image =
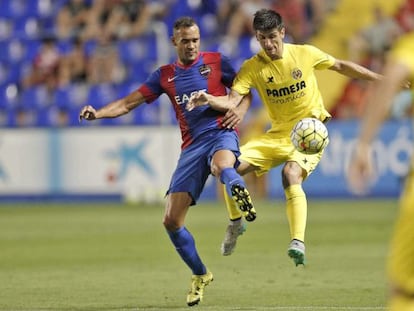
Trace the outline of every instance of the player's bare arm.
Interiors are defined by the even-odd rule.
[[[252,98],[251,92],[247,95],[243,97],[239,105],[230,108],[226,113],[222,121],[222,126],[229,129],[234,128],[240,124],[243,120],[251,104]]]
[[[243,96],[232,90],[229,95],[219,96],[215,96],[202,91],[198,92],[190,97],[189,101],[186,106],[186,110],[190,111],[199,106],[205,105],[209,105],[215,110],[223,112],[227,112],[231,108],[238,105],[242,101]]]
[[[363,118],[358,141],[359,145],[366,144],[370,144],[376,135],[382,123],[388,115],[393,101],[394,96],[401,88],[407,80],[409,74],[409,70],[405,65],[393,62],[386,65],[383,71],[384,75],[384,78],[376,84],[369,102],[367,103],[366,112]]]
[[[401,64],[395,63],[388,63],[383,70],[384,78],[375,84],[372,96],[367,104],[366,111],[362,120],[360,132],[354,150],[351,164],[349,168],[348,177],[348,182],[352,190],[358,194],[364,194],[367,190],[367,182],[375,177],[375,173],[372,156],[371,144],[379,129],[382,123],[386,118],[392,105],[393,97],[403,85],[409,75],[409,71],[407,67]]]
[[[355,79],[360,79],[372,81],[380,80],[384,77],[382,75],[374,72],[356,63],[350,61],[344,60],[336,59],[335,64],[328,69],[333,70],[341,74],[349,77]]]
[[[112,102],[101,108],[97,110],[91,105],[84,106],[81,110],[79,116],[79,120],[85,119],[86,120],[92,120],[104,118],[114,118],[126,114],[133,109],[137,107],[145,101],[143,95],[139,92],[134,92],[127,95],[127,96]]]

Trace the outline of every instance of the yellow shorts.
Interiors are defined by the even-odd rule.
[[[317,154],[309,155],[304,154],[297,151],[292,144],[288,135],[283,135],[283,137],[278,133],[267,132],[267,133],[261,135],[250,140],[245,144],[240,147],[241,155],[239,158],[244,161],[259,168],[260,169],[255,171],[257,176],[263,175],[271,169],[280,165],[288,161],[293,161],[298,163],[307,173],[307,178],[317,166],[322,157],[323,151]]]

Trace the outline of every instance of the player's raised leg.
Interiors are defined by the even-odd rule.
[[[252,221],[256,219],[256,212],[253,206],[252,201],[243,180],[237,172],[233,169],[226,169],[222,171],[221,179],[224,184],[224,190],[223,192],[227,209],[229,214],[230,222],[226,230],[225,236],[221,246],[222,255],[226,256],[231,254],[235,249],[238,237],[244,233],[246,229],[244,222],[243,224],[242,215],[247,221]],[[233,191],[237,193],[233,197]],[[232,195],[230,199],[229,193]],[[238,178],[234,177],[238,176]]]
[[[233,144],[233,151],[230,150],[218,150],[213,156],[211,166],[213,174],[218,177],[220,181],[224,186],[224,194],[226,202],[226,206],[229,213],[230,222],[223,242],[221,246],[222,254],[224,255],[228,255],[232,253],[236,244],[238,236],[239,236],[245,231],[245,227],[242,221],[242,216],[247,215],[252,215],[248,218],[253,221],[256,216],[250,196],[246,188],[244,180],[235,168],[237,160],[236,157],[240,155],[240,151],[234,151],[238,149],[238,139],[234,139],[231,141]],[[229,198],[229,196],[233,198],[232,189],[243,189],[244,199],[249,206],[242,209],[247,209],[246,212],[241,211],[234,200]]]

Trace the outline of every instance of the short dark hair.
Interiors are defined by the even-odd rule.
[[[191,17],[187,16],[185,16],[177,19],[174,23],[174,30],[177,30],[181,28],[185,28],[190,27],[196,25],[196,24],[195,20]]]
[[[284,26],[283,21],[281,15],[277,12],[273,10],[269,9],[263,9],[259,10],[254,14],[253,27],[255,31],[268,31],[273,29],[276,28],[279,30],[283,28]]]

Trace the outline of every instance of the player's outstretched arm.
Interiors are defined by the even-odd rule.
[[[89,105],[84,106],[81,110],[79,116],[79,120],[85,119],[89,121],[92,120],[104,118],[115,118],[128,113],[128,112],[137,107],[146,100],[140,92],[135,91],[127,96],[117,100],[110,103],[97,110],[93,106]]]
[[[407,66],[394,62],[387,62],[384,68],[384,78],[380,81],[375,82],[374,88],[367,104],[365,112],[361,121],[361,125],[353,154],[350,162],[347,176],[349,186],[355,193],[362,194],[366,192],[369,185],[370,180],[375,177],[371,148],[371,144],[383,122],[386,118],[391,107],[394,96],[399,91],[409,75],[409,70]]]
[[[203,91],[199,91],[191,96],[187,104],[186,105],[186,110],[191,111],[197,107],[205,105],[210,105],[213,109],[224,112],[227,111],[228,107],[228,97],[227,95],[221,96],[214,96]]]
[[[244,96],[243,96],[239,104],[228,109],[222,121],[222,126],[229,129],[234,128],[240,124],[243,120],[251,104],[252,98],[252,94],[250,93]],[[234,91],[231,92],[237,93],[232,95],[234,96],[238,96],[236,95],[239,94]]]
[[[238,94],[237,92],[233,91],[228,95],[220,96],[215,96],[202,91],[201,91],[192,95],[189,100],[186,106],[186,110],[190,111],[197,107],[204,105],[209,105],[212,109],[223,112],[227,112],[231,108],[239,105],[240,101],[242,100],[243,96]]]
[[[374,72],[365,67],[351,61],[336,59],[335,64],[328,69],[333,70],[341,74],[349,77],[355,79],[360,79],[372,81],[380,80],[384,77],[382,75]]]

